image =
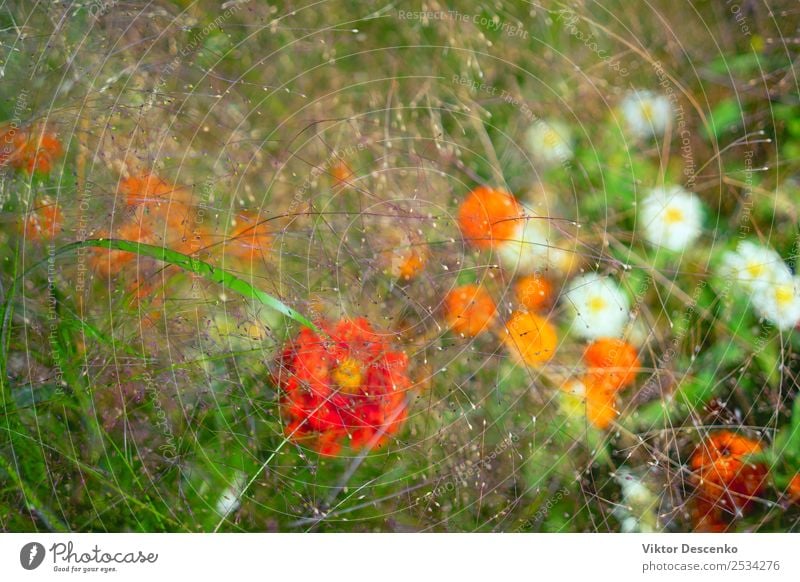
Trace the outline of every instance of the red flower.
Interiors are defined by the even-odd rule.
[[[756,441],[723,429],[715,433],[698,446],[691,458],[692,480],[697,490],[695,528],[705,531],[714,531],[722,520],[723,512],[737,516],[745,512],[765,487],[767,478],[767,468],[762,464],[751,461],[747,457],[761,451],[761,445]]]
[[[375,332],[365,319],[343,320],[334,326],[326,322],[321,323],[322,335],[306,328],[283,350],[275,380],[282,391],[282,404],[286,419],[286,434],[296,441],[307,441],[323,455],[337,455],[343,443],[353,447],[378,446],[399,429],[406,417],[405,393],[411,385],[406,373],[408,362],[405,353],[392,351],[388,337]]]

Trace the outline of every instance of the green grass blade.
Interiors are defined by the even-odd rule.
[[[256,300],[306,327],[318,332],[318,328],[304,316],[278,299],[230,273],[193,257],[167,248],[136,242],[113,239],[91,239],[65,245],[56,251],[55,255],[64,255],[86,247],[103,248],[129,252],[153,258],[178,267],[195,274],[220,285],[226,289],[240,294],[245,297]]]

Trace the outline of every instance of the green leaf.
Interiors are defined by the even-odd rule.
[[[726,131],[732,131],[739,127],[743,121],[743,113],[737,100],[733,99],[729,99],[721,102],[715,106],[710,115],[710,128],[706,128],[706,136],[718,138]]]
[[[791,419],[790,432],[788,445],[792,450],[798,454],[800,454],[800,395],[795,395],[793,406],[792,418]]]
[[[634,425],[634,430],[639,428],[648,429],[665,426],[669,424],[678,424],[692,412],[701,409],[714,395],[718,385],[712,373],[706,373],[694,378],[689,378],[682,382],[672,395],[645,404],[631,416]]]

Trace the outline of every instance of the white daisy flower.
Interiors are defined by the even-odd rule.
[[[521,274],[529,274],[537,271],[554,269],[559,270],[566,262],[566,252],[557,247],[549,233],[550,227],[546,218],[528,215],[526,219],[519,221],[514,234],[508,240],[497,246],[497,254],[501,264],[508,270]]]
[[[607,277],[602,277],[596,273],[589,273],[573,279],[565,296],[565,300],[574,313],[575,319],[572,329],[578,336],[588,339],[594,339],[602,337],[620,337],[629,319],[630,303],[628,297],[614,281]]]
[[[615,474],[615,478],[620,485],[622,494],[622,503],[615,508],[614,512],[620,522],[622,533],[630,533],[634,532],[649,533],[656,531],[657,522],[656,513],[658,498],[648,489],[644,481],[623,467]]]
[[[784,279],[791,274],[788,267],[778,253],[771,248],[748,241],[742,241],[738,244],[736,252],[727,252],[723,257],[722,276],[734,280],[748,291],[754,291],[765,287],[774,281]]]
[[[642,480],[628,470],[623,468],[615,473],[615,478],[620,485],[623,497],[627,503],[643,506],[652,502],[653,496],[649,489],[645,485]]]
[[[800,277],[794,276],[787,270],[775,275],[775,279],[757,289],[753,295],[753,304],[756,311],[759,315],[768,319],[782,330],[793,329],[800,321]]]
[[[679,251],[683,250],[695,241],[700,235],[702,231],[703,207],[699,198],[694,194],[689,192],[678,186],[653,188],[641,203],[640,224],[645,238],[654,245],[674,251]]]
[[[758,315],[769,320],[781,329],[790,329],[800,324],[800,277],[794,276],[788,266],[776,251],[768,247],[748,241],[741,241],[734,252],[729,252],[724,255],[721,271],[722,276],[733,280],[745,290],[751,293],[753,306]]]
[[[553,166],[570,160],[574,156],[571,144],[571,132],[565,124],[559,121],[549,121],[537,120],[526,132],[526,144],[534,159],[547,166]]]
[[[646,137],[663,135],[669,122],[672,118],[672,110],[669,100],[666,96],[649,91],[635,90],[627,95],[621,105],[622,112],[631,133],[638,137]]]

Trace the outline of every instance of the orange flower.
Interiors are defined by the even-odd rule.
[[[63,228],[64,218],[59,205],[49,199],[45,198],[40,205],[29,212],[23,222],[22,228],[24,237],[29,240],[52,240]]]
[[[598,384],[595,382],[596,378],[588,375],[581,380],[574,380],[567,383],[562,388],[572,400],[571,407],[584,414],[589,422],[599,429],[603,430],[609,427],[619,414],[615,405],[615,396],[602,383]]]
[[[795,504],[800,504],[800,472],[795,474],[790,481],[787,491],[788,496]]]
[[[620,339],[608,338],[600,338],[589,345],[584,354],[584,359],[589,367],[589,373],[599,374],[606,374],[613,389],[619,390],[633,383],[640,365],[636,349],[630,344]]]
[[[268,256],[272,237],[266,222],[258,215],[248,212],[240,212],[236,217],[233,230],[223,243],[223,251],[226,255],[250,265],[265,262]]]
[[[183,252],[190,246],[192,238],[196,231],[194,198],[188,189],[174,185],[152,174],[145,173],[123,179],[120,183],[119,191],[125,195],[126,203],[133,208],[137,221],[157,235],[160,242],[167,247]]]
[[[693,472],[692,479],[697,489],[698,496],[704,501],[734,513],[745,510],[764,489],[767,473],[765,465],[747,461],[747,456],[761,451],[761,445],[756,441],[724,430],[715,433],[698,446],[691,458],[690,465]]]
[[[121,180],[119,186],[119,191],[124,194],[128,205],[143,205],[159,206],[172,202],[188,204],[192,202],[190,193],[185,189],[170,183],[151,173],[145,173],[138,175],[130,176]]]
[[[26,147],[27,157],[25,164],[25,169],[30,173],[37,171],[45,173],[49,173],[52,168],[53,161],[62,154],[62,147],[60,142],[56,137],[54,133],[44,133],[38,137],[38,141],[29,142]]]
[[[498,243],[512,239],[519,222],[519,218],[523,215],[522,208],[516,200],[513,195],[503,190],[490,188],[481,186],[472,191],[461,204],[458,215],[458,220],[463,236],[479,249],[487,249]]]
[[[587,389],[586,398],[586,414],[587,418],[593,425],[602,430],[607,429],[617,417],[619,413],[616,407],[615,398],[602,390],[597,390],[590,385]]]
[[[337,185],[346,185],[352,181],[355,175],[347,163],[343,161],[338,161],[331,169],[331,174],[334,180]]]
[[[428,257],[428,250],[424,243],[417,243],[409,248],[403,249],[393,249],[381,253],[381,257],[384,263],[387,264],[386,272],[394,278],[409,281],[419,275],[424,269],[427,263]]]
[[[551,306],[554,302],[554,298],[553,287],[549,280],[539,275],[529,275],[521,278],[516,285],[516,295],[517,299],[523,306],[532,311],[540,312],[545,310]]]
[[[175,249],[183,253],[206,261],[215,246],[215,242],[213,234],[209,229],[202,225],[195,225],[188,234],[184,237],[175,245]]]
[[[106,277],[117,274],[127,265],[132,262],[137,255],[131,252],[107,249],[94,249],[90,263],[94,270],[99,274]],[[147,244],[154,244],[155,236],[152,230],[141,220],[134,219],[124,222],[116,231],[115,236],[110,236],[106,233],[100,233],[98,238],[113,238]]]
[[[548,361],[554,354],[558,340],[555,328],[544,318],[536,314],[523,312],[514,312],[506,325],[507,334],[503,340],[514,355],[527,364],[535,366]]]
[[[606,369],[590,369],[583,377],[583,383],[586,387],[586,395],[587,417],[597,428],[606,429],[619,414],[617,407],[617,394],[620,389],[620,382],[619,375]]]
[[[416,232],[403,228],[396,222],[383,221],[377,224],[375,242],[382,249],[378,251],[379,262],[385,273],[394,278],[408,281],[419,275],[424,269],[427,263],[429,255],[429,250],[421,232]]]
[[[404,353],[392,350],[387,335],[376,332],[364,318],[353,320],[343,320],[334,326],[326,322],[320,323],[324,336],[305,328],[284,349],[276,376],[276,382],[283,392],[282,402],[286,420],[285,432],[295,441],[308,440],[322,455],[336,455],[344,443],[354,447],[378,446],[399,430],[406,417],[406,393],[411,384],[406,373],[408,361]]]
[[[38,172],[47,173],[52,169],[52,165],[56,158],[62,154],[62,146],[54,133],[42,128],[39,134],[30,130],[26,131],[12,126],[6,126],[0,129],[0,167],[9,164],[18,169],[22,169],[30,173]]]
[[[408,281],[414,278],[422,272],[427,262],[427,249],[423,246],[410,251],[398,266],[398,278]]]
[[[478,335],[488,327],[494,319],[496,311],[495,303],[486,291],[478,285],[469,284],[453,289],[445,299],[445,313],[448,324],[454,332],[466,336],[474,337]]]
[[[144,273],[137,271],[126,289],[130,296],[130,304],[138,313],[138,325],[143,329],[151,329],[159,320],[163,319],[163,309],[166,293],[166,286],[160,275],[147,277]]]

